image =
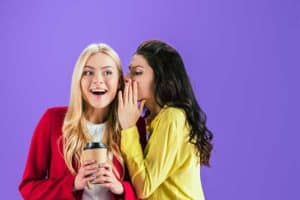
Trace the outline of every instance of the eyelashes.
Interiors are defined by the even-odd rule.
[[[92,76],[94,73],[91,71],[84,71],[83,74],[83,76]]]
[[[138,76],[143,74],[143,72],[141,71],[132,71],[129,73],[133,76]]]
[[[103,75],[104,77],[112,75],[114,73],[110,70],[106,70],[100,73],[102,73],[102,77]],[[83,76],[93,76],[95,73],[92,71],[84,71],[83,74]]]
[[[105,71],[102,73],[106,76],[112,75],[114,73],[112,71],[108,70],[106,71]]]

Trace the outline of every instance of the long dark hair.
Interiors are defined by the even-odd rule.
[[[196,99],[182,59],[178,52],[171,46],[159,40],[148,40],[150,41],[145,41],[136,49],[136,54],[143,56],[154,71],[155,97],[156,102],[162,107],[166,105],[180,108],[184,110],[186,114],[187,120],[191,128],[189,136],[189,142],[195,145],[197,150],[196,152],[200,159],[200,163],[203,165],[209,166],[210,155],[213,147],[211,143],[213,136],[212,132],[206,127],[206,116],[200,107]]]

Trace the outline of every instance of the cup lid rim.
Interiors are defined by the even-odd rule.
[[[101,148],[107,148],[107,145],[104,144],[100,142],[89,142],[89,144],[88,142],[84,148],[84,150],[90,149]]]

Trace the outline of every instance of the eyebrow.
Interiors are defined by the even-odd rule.
[[[87,65],[85,65],[84,68],[96,69],[95,68],[95,67]],[[114,68],[111,66],[102,66],[101,69]]]
[[[129,69],[134,68],[140,67],[141,68],[145,68],[143,66],[139,65],[134,66],[130,65],[128,67]]]

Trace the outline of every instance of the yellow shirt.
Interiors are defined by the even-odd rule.
[[[136,126],[122,130],[121,145],[121,150],[124,155],[132,182],[135,188],[138,198],[145,199],[173,200],[177,199],[181,200],[190,199],[204,200],[204,196],[200,179],[200,166],[199,157],[196,156],[196,148],[188,141],[190,129],[186,123],[186,119],[185,112],[181,109],[170,107],[164,107],[151,122],[149,129],[151,131],[149,140],[143,154],[141,145],[139,142],[139,134]]]

